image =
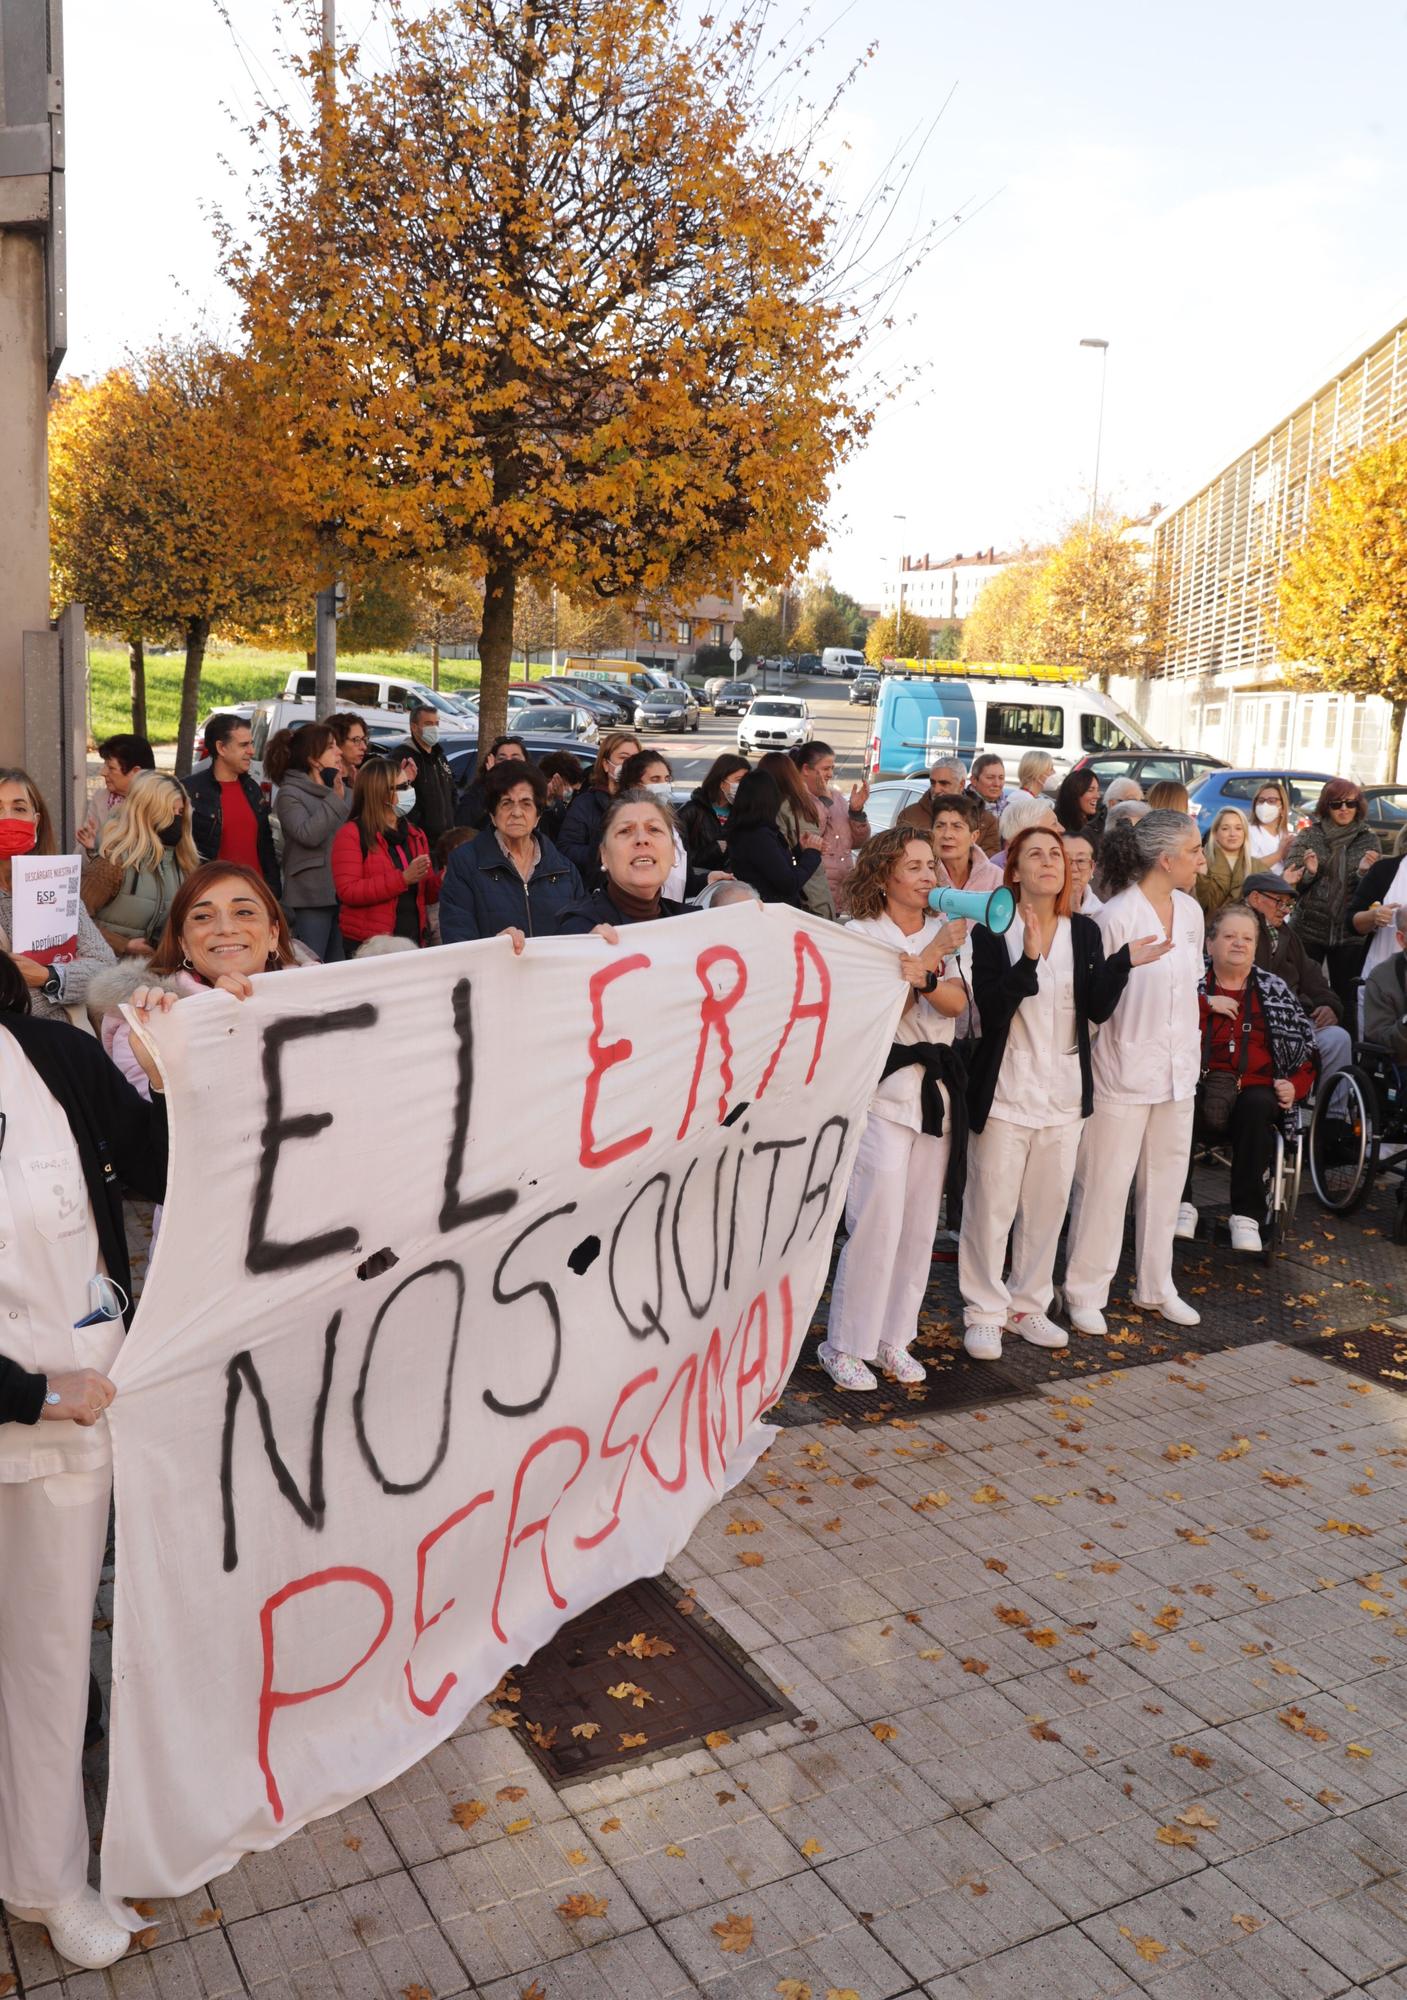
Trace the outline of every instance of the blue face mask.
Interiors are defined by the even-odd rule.
[[[128,1302],[122,1288],[106,1275],[98,1273],[88,1281],[90,1311],[75,1324],[76,1328],[88,1327],[120,1318]]]

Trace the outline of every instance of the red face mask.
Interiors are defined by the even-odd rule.
[[[0,857],[8,858],[33,852],[37,837],[37,821],[15,818],[2,818],[0,822]]]

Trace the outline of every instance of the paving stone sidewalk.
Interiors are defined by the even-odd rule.
[[[1163,2000],[1407,1997],[1407,1408],[1398,1392],[1270,1342],[1075,1380],[1016,1402],[865,1427],[795,1426],[699,1529],[672,1573],[795,1705],[794,1721],[554,1793],[515,1736],[476,1710],[459,1734],[396,1783],[179,1902],[152,1906],[153,1939],[108,1973],[66,1977],[34,1926],[0,1929],[0,1987],[57,2000],[325,2000],[521,2000],[669,2000],[669,1996],[972,2000],[1097,2000],[1149,1990]],[[488,1811],[464,1828],[451,1807],[474,1798]],[[743,1518],[763,1525],[744,1539],[725,1532]]]

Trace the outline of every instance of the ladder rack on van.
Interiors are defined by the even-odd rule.
[[[1076,665],[998,663],[897,659],[886,656],[881,662],[885,671],[920,678],[996,679],[1048,683],[1081,683],[1089,677],[1084,669]]]

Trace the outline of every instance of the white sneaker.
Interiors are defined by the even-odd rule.
[[[1092,1307],[1078,1307],[1071,1304],[1066,1298],[1066,1313],[1072,1326],[1083,1334],[1101,1337],[1107,1333],[1107,1324],[1104,1314],[1099,1309]]]
[[[1068,1334],[1044,1313],[1035,1312],[1026,1314],[1014,1313],[1008,1316],[1005,1330],[1015,1333],[1030,1344],[1047,1349],[1062,1349],[1068,1346]]]
[[[1184,1201],[1179,1207],[1174,1232],[1175,1239],[1190,1240],[1195,1238],[1198,1221],[1198,1210],[1194,1204]]]
[[[123,1957],[131,1944],[132,1933],[112,1918],[96,1889],[88,1887],[75,1897],[47,1910],[22,1909],[7,1904],[9,1916],[45,1926],[56,1954],[72,1964],[85,1969],[104,1969]]]
[[[881,1342],[877,1352],[877,1362],[880,1369],[885,1375],[902,1384],[917,1386],[926,1381],[926,1369],[907,1351]]]
[[[816,1353],[824,1369],[839,1388],[855,1391],[870,1391],[878,1388],[878,1380],[866,1364],[857,1358],[834,1348],[828,1343],[821,1343]]]
[[[1260,1254],[1264,1250],[1259,1225],[1253,1218],[1232,1214],[1229,1218],[1229,1230],[1232,1249],[1238,1252]]]
[[[1164,1300],[1156,1303],[1134,1300],[1134,1307],[1141,1312],[1157,1314],[1170,1324],[1192,1327],[1200,1324],[1200,1313],[1174,1293]]]
[[[981,1361],[999,1361],[1002,1357],[1002,1327],[991,1323],[976,1323],[966,1327],[964,1333],[964,1348],[969,1357]]]

